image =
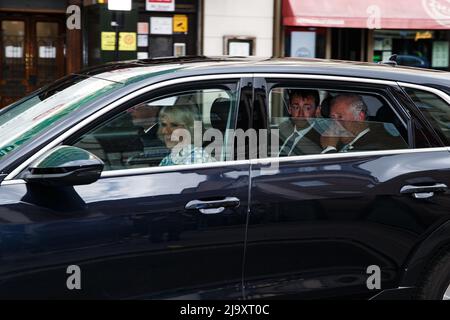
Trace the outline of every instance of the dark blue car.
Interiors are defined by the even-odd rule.
[[[0,299],[169,299],[356,298],[395,299],[399,298],[450,299],[450,96],[450,73],[371,64],[289,59],[192,58],[130,61],[106,65],[68,76],[0,111]],[[293,92],[313,92],[315,116],[293,117]],[[347,112],[343,101],[348,101],[356,121],[348,121],[338,114]]]

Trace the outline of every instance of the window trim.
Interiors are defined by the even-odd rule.
[[[288,162],[309,161],[331,159],[352,158],[379,156],[385,156],[403,154],[408,154],[440,152],[450,152],[450,147],[440,147],[438,148],[406,149],[387,150],[379,151],[368,151],[341,153],[325,154],[305,155],[289,157],[279,157],[255,159],[235,161],[228,161],[200,164],[174,166],[142,168],[118,170],[102,172],[100,179],[114,178],[126,176],[134,176],[150,174],[155,174],[178,171],[183,171],[199,169],[208,169],[216,167],[242,166],[247,165],[269,165],[275,162],[284,163]],[[1,186],[27,184],[23,179],[15,179],[13,180],[6,180],[1,183]]]

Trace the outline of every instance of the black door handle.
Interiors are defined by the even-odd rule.
[[[186,204],[185,209],[188,210],[198,210],[204,214],[217,214],[223,212],[227,208],[235,208],[239,207],[240,203],[239,199],[235,197],[226,197],[226,198],[219,200],[206,201],[198,200],[193,200]]]
[[[400,193],[403,194],[410,194],[419,199],[429,198],[435,195],[433,194],[439,192],[444,192],[448,190],[448,186],[445,184],[441,183],[437,183],[437,184],[426,186],[421,186],[407,185],[401,188]]]

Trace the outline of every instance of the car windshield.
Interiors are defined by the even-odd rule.
[[[48,127],[56,121],[61,119],[96,98],[118,88],[124,84],[95,78],[86,78],[82,79],[76,78],[74,85],[52,94],[48,97],[46,92],[35,95],[9,108],[0,114],[0,159],[23,144]]]
[[[114,91],[119,88],[147,77],[167,72],[174,67],[166,67],[138,68],[132,68],[116,70],[104,73],[96,77],[88,77],[80,75],[73,75],[22,101],[5,109],[0,112],[0,159],[1,159],[49,127],[57,121],[62,119],[77,110],[96,99]]]

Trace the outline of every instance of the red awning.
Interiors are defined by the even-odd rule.
[[[285,26],[303,26],[326,27],[384,29],[450,29],[450,0],[283,0],[283,21]]]

